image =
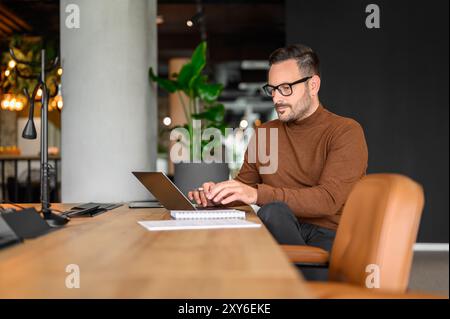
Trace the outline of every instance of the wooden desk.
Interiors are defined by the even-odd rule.
[[[194,230],[159,232],[149,232],[136,221],[168,219],[169,215],[165,209],[130,209],[126,205],[92,218],[74,218],[63,228],[33,240],[28,240],[24,243],[0,250],[0,298],[300,298],[309,296],[297,270],[292,266],[264,226],[258,229]],[[66,288],[66,266],[70,264],[77,264],[80,268],[80,288]],[[75,204],[53,204],[53,208],[64,211]],[[260,221],[252,211],[247,214],[249,220]]]

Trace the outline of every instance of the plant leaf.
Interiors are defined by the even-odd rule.
[[[189,95],[190,84],[191,80],[193,77],[193,67],[191,63],[186,63],[182,68],[178,76],[178,83],[180,84],[180,88],[184,91]]]
[[[199,94],[200,98],[208,102],[209,103],[211,103],[217,100],[223,89],[223,85],[221,84],[215,84],[199,83],[197,86],[198,96]]]
[[[160,87],[169,92],[172,93],[176,92],[178,88],[178,84],[177,81],[166,79],[156,76],[153,71],[152,67],[150,67],[149,72],[149,76],[150,80],[157,83]]]
[[[193,53],[191,58],[192,70],[193,77],[197,76],[201,73],[204,68],[206,64],[206,51],[207,45],[205,41],[202,41],[196,48]]]

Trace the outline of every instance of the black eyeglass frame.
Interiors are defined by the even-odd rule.
[[[262,88],[266,95],[272,97],[273,95],[273,93],[276,89],[281,95],[285,96],[289,96],[293,94],[293,89],[292,87],[297,84],[305,82],[312,78],[314,76],[308,76],[299,80],[289,83],[282,83],[276,86],[274,86],[267,84],[262,87]],[[289,85],[290,89],[290,94],[283,94],[279,88],[280,86],[284,86],[282,85]],[[272,94],[269,94],[269,92],[267,90],[269,87],[273,89]]]

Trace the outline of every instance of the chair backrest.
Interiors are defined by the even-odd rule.
[[[361,179],[353,188],[344,207],[331,255],[329,273],[329,280],[349,283],[364,287],[377,287],[394,292],[404,292],[407,288],[413,256],[413,248],[417,235],[421,215],[424,203],[424,197],[422,187],[408,177],[396,174],[370,174]]]

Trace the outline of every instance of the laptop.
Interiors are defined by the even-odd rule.
[[[197,206],[192,203],[178,188],[164,173],[160,172],[131,172],[156,198],[168,211],[205,210],[211,210],[223,208],[224,206],[207,207]]]

